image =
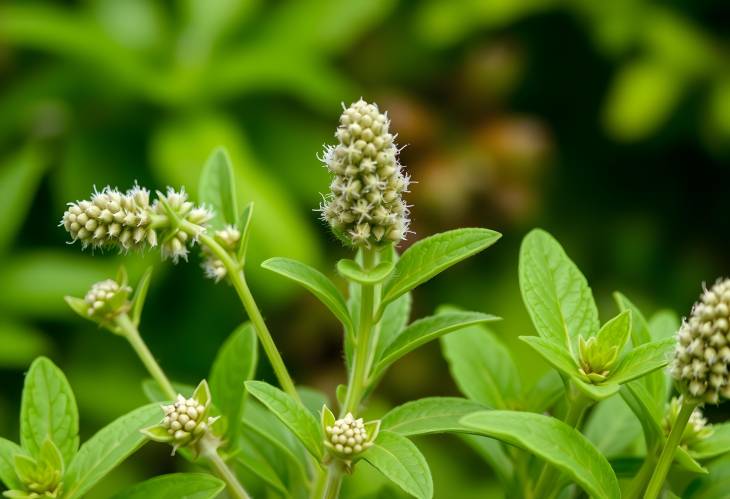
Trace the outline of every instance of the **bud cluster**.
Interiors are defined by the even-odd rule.
[[[213,254],[209,247],[205,246],[201,249],[204,257],[202,266],[207,277],[218,282],[226,276],[227,270],[223,262]],[[214,239],[227,251],[232,253],[236,251],[241,238],[241,233],[235,226],[229,225],[223,229],[215,232]]]
[[[132,292],[131,288],[125,284],[120,284],[112,279],[108,279],[103,281],[94,283],[83,299],[88,306],[88,315],[93,318],[104,320],[110,320],[116,315],[124,311],[128,303],[128,298]]]
[[[712,435],[713,431],[712,425],[710,425],[699,408],[695,408],[691,414],[680,441],[680,445],[686,448],[689,448]],[[672,428],[675,424],[681,408],[682,402],[682,397],[674,397],[669,404],[667,412],[662,422],[662,426],[664,433],[668,436]]]
[[[579,371],[588,382],[596,384],[605,381],[610,372],[610,370],[615,365],[618,358],[618,347],[614,346],[607,348],[600,344],[597,337],[590,337],[587,341],[581,336],[579,336]]]
[[[57,498],[62,497],[63,489],[62,481],[64,470],[63,458],[55,445],[47,439],[41,447],[37,456],[31,457],[24,454],[19,454],[14,457],[13,462],[15,472],[24,490],[10,490],[3,492],[4,496],[12,499]]]
[[[172,259],[176,262],[180,257],[186,258],[188,251],[186,246],[191,236],[178,227],[178,223],[172,219],[165,205],[169,206],[173,214],[177,219],[186,221],[203,231],[207,222],[212,216],[208,209],[197,207],[187,200],[187,194],[182,190],[178,192],[170,188],[166,194],[158,193],[158,198],[151,204],[149,190],[136,186],[125,192],[106,187],[101,191],[95,191],[90,200],[84,200],[69,204],[60,223],[72,237],[72,242],[79,241],[84,247],[101,248],[115,247],[125,251],[146,249],[160,245],[163,257]]]
[[[345,417],[335,421],[333,425],[326,427],[327,437],[325,443],[328,448],[341,458],[350,459],[354,456],[373,445],[369,438],[362,418],[355,419],[351,413],[347,413]]]
[[[677,344],[670,372],[685,393],[700,402],[718,403],[721,397],[730,398],[730,378],[728,367],[730,360],[730,279],[719,280],[711,289],[705,291],[693,308],[690,317],[684,321],[677,335]]]
[[[335,234],[349,244],[360,247],[369,247],[373,244],[378,245],[390,242],[397,243],[404,239],[410,224],[408,208],[401,195],[407,191],[410,181],[398,161],[398,149],[394,143],[394,137],[389,131],[389,121],[386,115],[380,112],[376,105],[367,103],[361,99],[345,109],[340,119],[340,125],[335,134],[339,142],[336,146],[327,146],[322,160],[334,177],[330,186],[330,191],[320,208],[323,220],[330,224]]]

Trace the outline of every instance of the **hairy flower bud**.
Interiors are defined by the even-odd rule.
[[[126,312],[129,306],[128,299],[132,292],[132,290],[128,285],[119,283],[111,279],[108,279],[94,284],[84,297],[84,301],[88,307],[87,312],[90,317],[97,320],[106,321],[111,321],[116,315]]]
[[[712,435],[713,429],[704,416],[699,408],[695,408],[690,417],[681,438],[680,443],[684,448],[689,449],[696,444]],[[662,428],[667,437],[675,424],[681,408],[682,402],[682,397],[674,397],[669,404],[667,411],[662,422]]]
[[[136,185],[125,193],[109,187],[104,188],[101,192],[95,192],[90,199],[71,203],[63,216],[61,224],[72,237],[72,242],[80,241],[83,247],[104,248],[116,247],[124,251],[151,248],[160,245],[163,258],[171,258],[175,263],[180,258],[187,258],[187,245],[193,243],[198,235],[203,232],[212,215],[208,209],[196,206],[187,200],[187,195],[184,190],[176,191],[170,188],[165,195],[160,193],[154,203],[150,205],[150,192]],[[185,230],[180,227],[179,220],[190,223],[190,230]]]
[[[684,394],[701,402],[718,403],[721,397],[730,398],[730,376],[728,372],[730,361],[730,279],[719,280],[711,289],[705,291],[693,308],[690,317],[684,321],[677,335],[677,344],[670,372],[677,381]]]
[[[330,224],[335,234],[349,245],[367,247],[391,242],[396,243],[404,239],[410,224],[408,207],[401,195],[407,191],[410,181],[398,161],[398,149],[394,142],[394,137],[389,131],[389,121],[386,115],[380,112],[375,104],[369,104],[361,99],[345,109],[340,119],[340,125],[335,134],[339,142],[336,146],[327,146],[322,160],[333,175],[329,193],[320,207],[323,220]]]
[[[209,247],[205,246],[202,251],[204,258],[202,265],[205,273],[205,276],[218,282],[224,278],[227,274],[227,269],[221,260],[215,256]],[[229,225],[223,229],[215,232],[214,239],[227,251],[232,254],[235,253],[241,238],[241,233],[236,227]]]
[[[211,427],[218,418],[208,416],[210,405],[210,393],[206,381],[202,381],[190,398],[185,397],[179,393],[174,403],[161,406],[164,413],[164,417],[160,424],[141,431],[152,440],[173,444],[173,455],[179,447],[188,447],[195,451],[196,445],[205,435],[211,431]]]

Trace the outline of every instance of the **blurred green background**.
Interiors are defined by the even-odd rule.
[[[165,369],[177,380],[193,384],[204,376],[222,340],[245,318],[232,290],[203,279],[197,256],[175,268],[157,255],[93,254],[65,244],[67,234],[57,226],[67,201],[86,198],[94,185],[184,186],[194,195],[201,165],[214,146],[226,145],[234,161],[241,199],[256,201],[249,269],[253,290],[297,381],[331,393],[344,378],[338,325],[313,298],[256,268],[269,256],[292,256],[334,275],[334,261],[347,255],[314,213],[329,177],[316,158],[324,143],[332,143],[341,104],[363,97],[388,110],[403,149],[402,160],[416,182],[410,195],[416,238],[458,226],[485,226],[505,234],[498,245],[417,290],[414,317],[447,302],[505,317],[495,329],[511,347],[527,377],[533,379],[548,368],[514,339],[532,330],[517,289],[517,252],[522,235],[537,225],[554,233],[591,281],[604,320],[616,313],[609,294],[619,288],[650,313],[663,306],[687,313],[702,284],[729,272],[730,220],[727,204],[730,171],[730,71],[727,22],[730,6],[722,1],[467,0],[459,1],[335,0],[264,1],[246,0],[100,0],[45,2],[5,0],[0,7],[0,432],[15,439],[23,371],[37,354],[47,354],[65,370],[79,401],[84,436],[145,400],[139,385],[144,370],[122,340],[77,319],[62,301],[65,294],[81,296],[93,282],[113,275],[122,260],[135,279],[148,264],[156,267],[141,330]],[[420,440],[434,473],[437,497],[499,497],[485,464],[459,440],[445,437]],[[422,396],[456,394],[436,342],[407,357],[390,371],[372,405],[374,417],[395,403]],[[149,445],[93,491],[90,497],[105,497],[125,483],[185,466],[163,446]],[[271,379],[268,365],[260,365],[258,376]]]

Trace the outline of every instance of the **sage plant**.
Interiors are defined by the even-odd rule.
[[[586,495],[606,499],[656,497],[665,489],[688,498],[713,486],[701,478],[730,447],[730,424],[707,422],[700,407],[729,396],[730,281],[720,281],[705,293],[682,326],[665,313],[648,320],[626,296],[616,292],[617,314],[602,322],[587,280],[550,233],[537,229],[526,235],[520,250],[518,276],[522,297],[537,334],[519,337],[551,370],[534,385],[529,385],[508,347],[487,325],[499,317],[450,305],[440,307],[431,315],[411,321],[412,290],[441,272],[495,244],[501,234],[484,228],[461,228],[422,238],[401,251],[400,246],[411,236],[408,197],[410,182],[386,113],[362,99],[343,109],[333,144],[320,157],[332,181],[317,211],[349,254],[333,266],[341,279],[336,283],[319,270],[292,259],[274,257],[262,262],[262,267],[301,286],[314,295],[342,325],[345,384],[338,386],[334,398],[294,383],[246,281],[246,254],[253,204],[239,206],[230,160],[223,149],[214,151],[202,169],[198,200],[191,200],[183,188],[153,192],[137,184],[125,191],[107,187],[69,205],[60,222],[72,241],[92,250],[157,251],[175,264],[187,261],[198,248],[203,276],[233,288],[247,318],[221,346],[207,378],[192,385],[171,381],[143,340],[140,329],[152,268],[132,283],[123,267],[115,278],[91,284],[85,296],[65,298],[75,313],[128,343],[150,375],[141,388],[152,403],[119,418],[79,447],[78,416],[73,393],[62,372],[46,358],[36,359],[26,377],[21,408],[20,445],[0,437],[0,479],[7,486],[6,498],[80,498],[112,469],[149,440],[170,447],[171,458],[192,461],[198,471],[153,477],[115,495],[119,498],[192,496],[211,499],[224,491],[233,498],[274,497],[325,499],[343,497],[343,482],[365,462],[409,496],[431,499],[434,487],[428,463],[410,437],[449,432],[476,450],[500,481],[505,497],[546,498]],[[437,338],[462,397],[436,396],[407,402],[376,418],[366,417],[369,399],[390,367],[406,354]],[[273,369],[278,386],[255,379],[259,343]],[[617,421],[630,430],[611,433],[606,421]],[[666,478],[672,465],[685,479]]]

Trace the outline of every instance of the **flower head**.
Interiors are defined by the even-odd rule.
[[[720,280],[701,295],[700,300],[694,305],[690,317],[684,321],[677,334],[677,344],[670,372],[679,385],[681,390],[685,395],[701,402],[718,403],[721,397],[730,399],[730,375],[727,370],[730,362],[730,279]]]
[[[103,281],[95,283],[83,298],[88,307],[87,314],[92,318],[103,321],[110,321],[117,315],[126,311],[129,305],[128,299],[133,290],[125,283],[119,283],[111,278]]]
[[[579,371],[588,382],[597,384],[606,380],[611,370],[617,361],[619,352],[617,346],[613,346],[606,348],[595,336],[585,340],[583,336],[579,336]]]
[[[160,442],[170,443],[173,447],[173,455],[180,446],[190,448],[195,452],[197,451],[196,444],[207,434],[211,431],[211,427],[219,417],[212,417],[208,415],[210,407],[210,393],[205,380],[200,383],[191,397],[187,398],[180,394],[172,404],[161,406],[164,413],[161,423],[141,431],[151,439]]]
[[[62,455],[56,446],[50,439],[46,439],[39,450],[38,455],[33,457],[22,454],[14,456],[13,467],[24,490],[10,490],[3,493],[4,496],[13,499],[56,498],[62,496],[63,488],[62,480],[64,471],[64,464]]]
[[[404,239],[409,228],[409,210],[401,195],[407,191],[410,182],[398,161],[398,149],[394,142],[394,137],[389,131],[389,121],[386,115],[380,112],[377,105],[368,103],[361,99],[345,109],[340,119],[340,125],[335,134],[339,144],[326,147],[322,160],[333,175],[330,191],[320,208],[322,219],[329,223],[336,235],[348,244],[359,247],[396,243]]]
[[[202,265],[206,276],[218,282],[227,276],[227,270],[223,262],[213,254],[209,247],[204,246],[202,250],[204,258]],[[229,225],[223,229],[215,232],[214,239],[227,251],[232,254],[235,252],[241,239],[241,233],[235,226]]]
[[[373,445],[379,431],[380,421],[364,422],[362,418],[355,418],[351,413],[347,413],[344,418],[336,419],[330,410],[325,405],[322,410],[322,426],[325,432],[325,446],[331,455],[344,461],[348,466],[366,450]]]

